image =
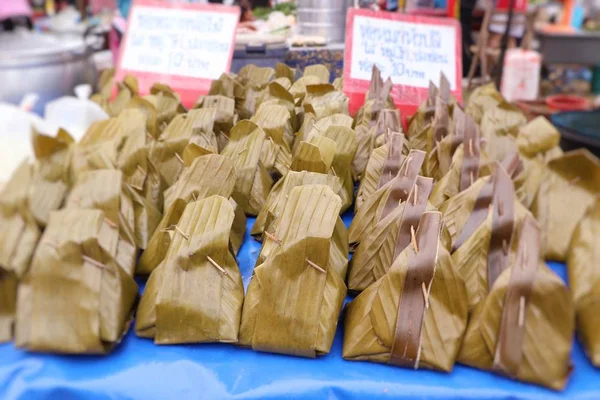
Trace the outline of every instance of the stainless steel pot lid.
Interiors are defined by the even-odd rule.
[[[36,64],[43,64],[51,62],[59,62],[64,61],[87,54],[87,50],[90,45],[82,37],[73,35],[58,35],[43,33],[24,31],[20,31],[7,33],[0,33],[0,67]],[[94,40],[93,37],[88,40]]]

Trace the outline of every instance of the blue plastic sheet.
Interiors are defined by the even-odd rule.
[[[346,361],[342,359],[342,332],[340,323],[330,354],[315,360],[257,352],[228,345],[189,345],[155,346],[151,340],[137,338],[131,330],[117,349],[109,356],[63,356],[27,353],[10,344],[0,345],[0,399],[84,399],[88,400],[124,398],[149,400],[156,399],[298,399],[314,398],[341,399],[429,398],[435,399],[600,399],[600,370],[594,369],[585,357],[579,344],[575,343],[572,357],[575,368],[565,392],[559,393],[532,385],[513,381],[491,373],[457,365],[451,374],[420,370],[416,371],[366,362]],[[238,258],[245,286],[249,281],[260,245],[248,236]],[[549,264],[561,277],[565,277],[564,264]],[[248,229],[255,220],[249,218]]]

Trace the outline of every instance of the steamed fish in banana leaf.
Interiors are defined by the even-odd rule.
[[[234,210],[227,198],[215,195],[196,202],[191,202],[186,205],[183,213],[176,226],[176,232],[170,244],[165,258],[150,276],[137,312],[136,331],[137,336],[153,338],[156,344],[224,342],[237,343],[244,293],[241,276],[236,260],[229,247],[235,216]]]
[[[321,185],[304,185],[293,189],[281,217],[276,225],[274,234],[280,241],[263,263],[255,268],[244,302],[239,338],[239,344],[251,347],[255,350],[287,354],[312,358],[329,352],[333,341],[339,316],[346,293],[344,277],[347,258],[336,257],[332,253],[337,246],[332,242],[342,203],[340,199],[329,187]]]
[[[15,338],[16,345],[31,351],[80,354],[104,354],[112,350],[121,340],[127,331],[132,314],[131,310],[137,296],[137,285],[131,276],[119,266],[116,260],[118,251],[119,233],[107,220],[104,211],[95,209],[67,209],[51,213],[48,225],[33,258],[31,269],[21,282],[18,291]]]
[[[420,218],[416,233],[412,232],[411,244],[401,252],[387,272],[358,296],[348,305],[345,313],[343,357],[349,360],[366,360],[417,369],[426,368],[450,372],[456,359],[467,323],[467,296],[464,282],[454,265],[451,256],[441,243],[442,222],[440,212],[425,212]]]

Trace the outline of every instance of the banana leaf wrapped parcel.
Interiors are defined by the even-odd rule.
[[[600,303],[600,255],[598,247],[598,239],[600,235],[600,200],[596,200],[595,204],[589,209],[578,225],[574,233],[567,259],[567,269],[569,282],[577,317],[577,327],[578,335],[582,342],[587,355],[594,366],[600,367],[600,315],[597,308]]]
[[[503,167],[497,166],[493,174],[478,180],[466,190],[441,205],[440,210],[444,215],[444,223],[450,235],[451,254],[458,271],[465,278],[470,310],[485,299],[498,276],[507,268],[516,251],[516,231],[524,218],[532,215],[516,199],[513,183]]]
[[[406,201],[421,169],[425,156],[424,152],[416,150],[411,150],[407,157],[402,157],[401,165],[393,179],[389,180],[389,174],[384,172],[380,183],[385,182],[372,195],[365,200],[353,219],[349,231],[349,241],[351,248],[356,248],[361,241],[369,237],[374,226],[396,208],[400,202]],[[391,153],[390,157],[395,157]],[[390,162],[390,166],[394,165]]]
[[[274,236],[278,238],[277,246],[268,256],[262,264],[256,267],[248,288],[243,308],[239,339],[239,345],[251,347],[255,350],[314,358],[330,351],[346,291],[344,280],[348,257],[339,258],[332,255],[337,246],[332,241],[342,203],[340,199],[329,187],[321,185],[305,185],[292,189],[281,217],[276,224]]]
[[[525,116],[517,106],[504,102],[486,111],[481,122],[480,129],[482,138],[486,141],[486,150],[489,157],[492,161],[502,161],[506,156],[510,152],[516,147],[516,139],[519,134],[520,129],[528,122]]]
[[[441,243],[442,222],[440,212],[425,212],[420,218],[416,234],[412,231],[412,243],[401,252],[387,272],[352,301],[346,308],[344,320],[343,358],[350,360],[366,360],[417,369],[426,368],[450,372],[458,354],[467,322],[467,296],[464,282],[455,267],[449,253]]]
[[[417,228],[421,216],[426,210],[428,206],[428,200],[433,183],[432,179],[419,176],[414,180],[408,196],[405,201],[395,202],[386,202],[384,209],[379,220],[362,240],[356,249],[350,264],[348,279],[348,288],[353,291],[360,291],[364,290],[384,275],[389,269],[399,255],[410,243],[411,233]],[[409,179],[396,179],[391,182],[391,190],[398,192]],[[395,199],[394,193],[388,199]]]
[[[89,209],[67,209],[51,213],[49,222],[33,258],[30,270],[21,281],[18,290],[15,338],[16,345],[31,351],[80,354],[104,354],[110,352],[121,340],[128,329],[133,305],[137,296],[137,285],[131,276],[118,265],[115,258],[118,250],[119,233],[107,220],[104,211]]]
[[[198,201],[216,195],[228,198],[232,195],[236,181],[236,172],[232,161],[225,156],[214,154],[210,154],[195,158],[190,165],[185,168],[177,182],[165,192],[165,211],[158,225],[150,239],[147,247],[139,259],[136,269],[136,274],[148,275],[161,263],[166,255],[171,242],[176,234],[176,227],[184,211],[187,204],[193,201]],[[243,237],[244,231],[236,233]]]
[[[544,386],[556,390],[563,390],[572,370],[570,356],[575,325],[575,313],[570,293],[560,278],[547,267],[541,258],[541,231],[534,218],[528,214],[515,229],[518,239],[514,239],[512,244],[516,249],[516,254],[510,258],[507,268],[499,273],[496,280],[490,283],[489,294],[472,311],[459,356],[458,361],[476,368],[494,371],[511,378]]]
[[[55,138],[42,134],[32,129],[32,145],[36,158],[34,165],[33,178],[28,195],[28,204],[31,212],[38,224],[43,228],[47,223],[50,212],[59,209],[62,205],[70,187],[70,178],[69,171],[72,153],[73,138],[64,130],[60,128]]]
[[[373,64],[372,75],[369,88],[366,94],[363,106],[359,109],[355,118],[357,126],[361,125],[365,125],[370,127],[375,125],[377,121],[379,113],[385,109],[396,109],[390,94],[393,86],[392,82],[389,78],[384,82],[381,76],[381,72],[377,66]]]
[[[361,208],[363,203],[367,199],[380,187],[396,176],[399,169],[402,164],[404,157],[408,155],[410,150],[406,139],[404,135],[395,131],[391,131],[386,135],[387,139],[385,143],[372,151],[369,157],[359,185],[355,202],[355,213]]]
[[[227,198],[215,195],[196,202],[189,202],[175,228],[175,233],[164,260],[151,274],[138,309],[135,329],[138,336],[153,338],[156,344],[216,342],[237,343],[244,293],[241,276],[236,260],[230,250],[230,238],[235,216],[233,207]]]
[[[600,160],[586,149],[579,149],[565,153],[563,156],[551,160],[547,165],[539,189],[532,206],[532,211],[542,227],[542,245],[544,257],[548,259],[565,262],[573,234],[577,225],[586,212],[588,208],[594,204],[597,198],[600,186]]]
[[[19,279],[23,276],[28,268],[41,232],[29,207],[28,197],[33,179],[33,166],[24,160],[17,168],[9,180],[4,186],[0,192],[0,238],[0,268],[6,271],[12,271]]]
[[[466,105],[465,111],[477,124],[481,124],[484,115],[487,110],[492,109],[505,100],[497,89],[494,83],[489,83],[475,89],[470,95]]]
[[[273,180],[267,171],[261,160],[262,148],[266,138],[265,132],[253,122],[248,120],[242,120],[233,127],[230,133],[230,141],[221,154],[232,161],[237,175],[234,191],[232,196],[236,202],[244,211],[248,215],[257,215],[260,210],[264,205],[269,192],[273,184]]]
[[[304,171],[298,172],[294,171],[290,171],[281,179],[275,184],[270,192],[265,205],[261,210],[258,215],[251,231],[251,235],[261,241],[264,232],[272,233],[274,221],[280,217],[289,196],[293,188],[300,186],[314,184],[329,186],[334,192],[338,193],[341,189],[341,182],[340,178],[332,175]]]

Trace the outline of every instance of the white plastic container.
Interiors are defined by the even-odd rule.
[[[505,99],[510,102],[519,101],[532,101],[537,99],[539,91],[541,63],[542,59],[541,54],[535,51],[516,48],[507,50],[505,58],[504,65],[501,88],[501,92]]]

